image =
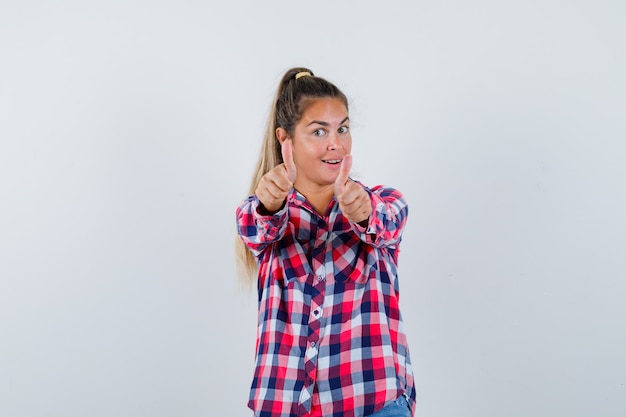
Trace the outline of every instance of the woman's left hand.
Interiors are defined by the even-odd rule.
[[[365,227],[372,211],[370,197],[363,187],[348,178],[352,164],[352,155],[346,155],[343,159],[339,174],[334,185],[334,193],[339,205],[340,211],[350,220]]]

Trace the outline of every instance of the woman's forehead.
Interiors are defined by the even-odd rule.
[[[306,126],[313,123],[322,122],[318,124],[329,124],[344,123],[349,120],[348,117],[348,110],[342,100],[335,98],[320,98],[311,100],[307,107],[303,113],[300,122]]]

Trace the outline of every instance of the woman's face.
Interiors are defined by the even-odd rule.
[[[292,139],[293,157],[297,170],[297,176],[294,186],[300,190],[313,190],[333,185],[338,175],[343,158],[351,152],[352,139],[349,127],[348,110],[341,100],[333,98],[322,98],[312,100],[294,129],[294,134]]]

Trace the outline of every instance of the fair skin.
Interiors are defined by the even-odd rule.
[[[332,198],[336,197],[341,211],[349,220],[366,226],[372,210],[369,195],[361,186],[349,178],[352,161],[351,151],[352,139],[350,134],[348,112],[342,101],[334,98],[313,99],[295,127],[293,137],[283,128],[278,128],[275,133],[280,143],[284,163],[277,166],[263,176],[255,192],[265,210],[270,213],[275,213],[282,207],[288,194],[292,187],[296,188],[309,202],[318,213],[324,214]]]

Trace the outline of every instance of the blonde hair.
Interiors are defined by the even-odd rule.
[[[340,99],[348,109],[348,101],[346,97],[335,85],[320,77],[315,76],[312,70],[302,67],[288,69],[281,79],[270,110],[258,160],[252,178],[248,194],[253,195],[262,177],[275,167],[283,162],[279,142],[276,136],[276,129],[282,126],[292,137],[296,125],[313,100],[327,97]],[[236,257],[237,275],[241,284],[249,288],[254,283],[258,273],[258,265],[257,260],[240,238],[236,238]]]

